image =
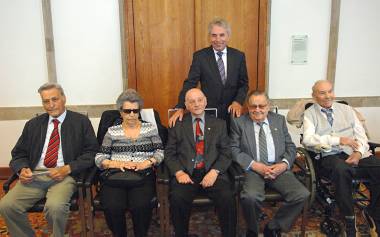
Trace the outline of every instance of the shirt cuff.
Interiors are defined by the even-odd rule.
[[[252,160],[249,165],[246,169],[247,171],[251,170],[252,164],[256,161]]]
[[[284,158],[283,160],[282,158],[282,162],[285,162],[287,165],[287,169],[290,170],[290,165],[288,161]]]
[[[339,137],[333,136],[335,137],[331,137],[330,143],[332,143],[329,145],[333,146],[337,146],[340,145],[340,137]]]

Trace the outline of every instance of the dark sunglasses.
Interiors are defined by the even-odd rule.
[[[132,111],[134,114],[138,114],[140,111],[140,109],[122,109],[122,112],[126,114],[130,114]]]

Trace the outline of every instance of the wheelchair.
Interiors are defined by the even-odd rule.
[[[320,232],[330,237],[340,236],[344,229],[339,221],[335,217],[336,198],[334,185],[324,172],[323,173],[320,167],[320,162],[321,154],[310,151],[304,148],[296,148],[303,150],[305,156],[312,161],[314,169],[313,171],[315,178],[315,191],[312,195],[316,202],[320,206],[314,205],[311,208],[311,212],[319,215],[322,219],[320,223]],[[352,180],[352,192],[354,205],[355,209],[358,210],[362,218],[356,218],[364,221],[364,223],[359,226],[358,231],[369,235],[369,229],[373,229],[374,225],[373,221],[369,216],[367,210],[370,199],[369,191],[367,187],[369,183],[369,181],[365,179],[361,179],[357,178]],[[376,154],[375,149],[380,146],[380,144],[368,142],[372,154]],[[314,103],[307,103],[305,106],[305,110],[310,107]],[[336,101],[347,105],[349,104],[344,101]],[[300,141],[302,145],[302,133],[301,135]],[[356,211],[354,215],[358,216],[358,212]]]

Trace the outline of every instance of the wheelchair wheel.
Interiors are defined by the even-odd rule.
[[[302,183],[303,183],[310,193],[310,197],[308,203],[309,208],[311,207],[315,199],[316,195],[316,176],[314,167],[312,159],[306,149],[305,149],[301,147],[297,147],[297,150],[296,159],[294,162],[293,171],[297,179]]]
[[[335,220],[330,218],[325,218],[320,224],[320,231],[328,237],[336,237],[340,236],[342,229],[338,221]]]

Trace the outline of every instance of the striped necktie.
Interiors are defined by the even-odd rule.
[[[267,148],[266,135],[263,127],[264,123],[265,122],[258,122],[257,125],[260,126],[259,135],[259,149],[260,161],[265,164],[268,164],[268,153]]]
[[[59,120],[55,119],[53,119],[54,127],[49,140],[48,147],[45,154],[44,162],[44,166],[48,168],[52,168],[56,167],[57,162],[58,158],[58,152],[60,144],[60,137],[58,129]]]
[[[223,85],[225,85],[227,77],[226,79],[226,77],[224,63],[222,58],[223,52],[219,51],[217,52],[218,58],[217,63],[219,71]]]
[[[328,122],[329,122],[330,126],[334,125],[333,124],[333,120],[334,120],[332,115],[333,111],[331,108],[325,109],[327,108],[322,108],[321,111],[326,114]]]

